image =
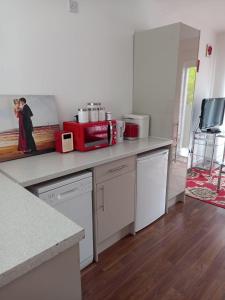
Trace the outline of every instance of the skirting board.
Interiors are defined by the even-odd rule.
[[[183,192],[181,193],[175,197],[168,200],[168,208],[174,205],[178,202],[182,202],[185,203],[185,192]]]
[[[133,234],[133,223],[132,223],[121,230],[115,234],[111,236],[111,237],[104,241],[100,244],[98,246],[98,253],[100,253],[120,240],[126,236],[130,234]]]

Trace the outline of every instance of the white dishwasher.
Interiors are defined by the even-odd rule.
[[[135,232],[139,231],[150,224],[156,220],[165,213],[166,205],[166,196],[167,180],[168,158],[168,150],[159,150],[151,153],[140,155],[137,160],[137,202],[135,224]]]
[[[69,176],[46,183],[41,184],[31,187],[29,190],[41,199],[43,200],[58,211],[85,229],[85,237],[80,243],[80,264],[81,270],[93,261],[93,236],[92,213],[92,172],[87,172],[80,175],[75,175]]]

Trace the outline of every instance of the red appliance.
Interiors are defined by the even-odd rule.
[[[134,140],[138,138],[139,132],[139,128],[138,124],[132,123],[126,123],[125,126],[124,138],[130,140]]]
[[[55,132],[55,133],[56,151],[62,153],[70,152],[74,150],[73,139],[73,133],[71,132],[62,131],[59,131]]]
[[[73,132],[74,144],[74,148],[79,151],[87,151],[105,147],[116,144],[116,138],[117,134],[116,127],[116,120],[112,120],[108,121],[102,121],[85,123],[71,122],[64,122],[63,124],[64,130]]]

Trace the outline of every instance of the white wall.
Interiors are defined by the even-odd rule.
[[[217,35],[216,44],[216,57],[215,76],[214,87],[213,92],[213,96],[216,97],[225,97],[225,33],[221,33]]]
[[[195,130],[199,123],[199,118],[201,110],[201,103],[204,98],[210,98],[213,94],[213,87],[215,67],[215,59],[216,55],[214,50],[212,56],[208,57],[205,56],[206,50],[206,44],[212,44],[215,50],[216,37],[216,33],[206,30],[202,29],[201,33],[199,52],[200,66],[199,72],[197,75],[196,84],[194,105],[193,114],[193,119],[192,130]]]
[[[60,113],[60,119],[71,119],[75,113],[78,106],[91,100],[98,100],[104,102],[108,110],[112,110],[115,116],[132,111],[133,41],[132,37],[134,30],[142,30],[180,21],[202,30],[200,51],[201,67],[197,82],[195,116],[199,115],[200,100],[210,95],[211,76],[213,68],[213,58],[205,58],[205,45],[209,42],[214,43],[214,34],[202,27],[192,18],[192,12],[194,8],[189,5],[189,9],[178,13],[178,10],[171,9],[169,4],[150,0],[79,0],[79,14],[68,13],[68,0],[0,0],[0,94],[56,94]]]
[[[131,15],[126,13],[127,7],[124,1],[98,0],[87,0],[79,1],[79,14],[73,14],[68,11],[69,0],[0,0],[0,94],[56,94],[60,111],[60,119],[71,119],[75,113],[78,106],[92,100],[102,101],[108,109],[113,111],[114,115],[131,112],[132,107],[132,65],[133,43],[132,39],[133,29],[131,25]]]

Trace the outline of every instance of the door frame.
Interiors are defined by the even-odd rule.
[[[183,138],[185,123],[186,104],[187,98],[188,77],[189,69],[195,66],[196,70],[196,74],[194,90],[193,97],[195,101],[196,84],[197,78],[197,73],[196,61],[188,61],[183,64],[182,72],[181,89],[180,100],[179,119],[178,133],[177,140],[177,154],[182,156],[180,153],[182,146],[181,148],[181,143]],[[189,134],[189,140],[190,142],[191,131]],[[193,110],[192,112],[192,117],[193,115]],[[192,107],[194,102],[193,100]]]

